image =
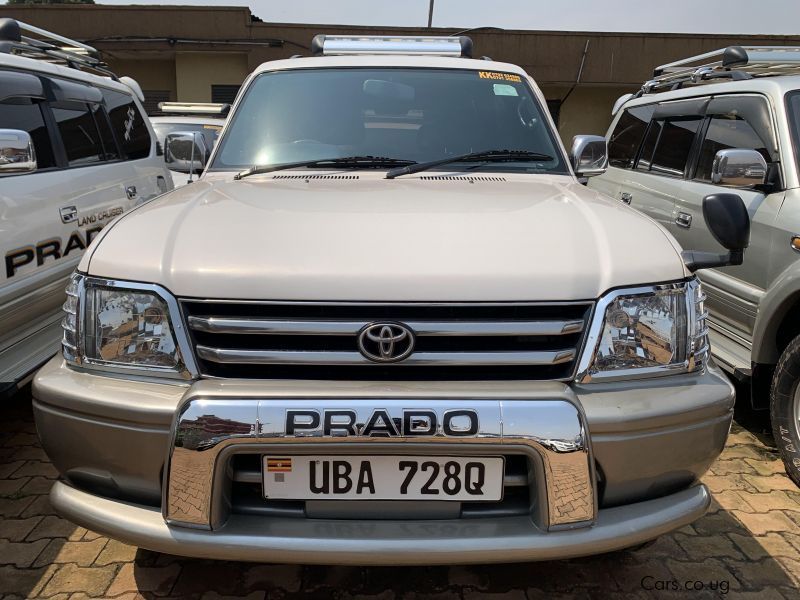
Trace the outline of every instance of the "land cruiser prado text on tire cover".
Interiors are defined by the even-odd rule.
[[[469,38],[360,38],[317,36],[312,57],[267,62],[248,77],[200,179],[120,218],[83,259],[69,286],[64,353],[41,369],[34,381],[34,411],[43,446],[62,476],[50,495],[54,508],[77,523],[120,540],[162,552],[224,559],[333,564],[434,564],[549,559],[599,553],[641,544],[704,515],[711,498],[699,479],[722,450],[731,422],[734,389],[709,359],[703,294],[691,269],[737,261],[750,223],[739,198],[719,195],[706,207],[728,225],[717,228],[731,253],[682,257],[672,237],[650,218],[579,184],[576,175],[592,175],[605,165],[605,139],[579,137],[570,164],[535,82],[517,65],[472,59]],[[189,135],[174,145],[172,158],[193,171],[200,154]]]
[[[606,173],[589,181],[589,186],[617,198],[653,217],[686,248],[714,251],[720,247],[702,215],[702,201],[707,195],[733,191],[744,200],[753,223],[749,251],[741,264],[706,270],[700,274],[708,300],[710,334],[714,358],[728,373],[751,386],[754,407],[769,408],[775,440],[790,477],[800,485],[800,277],[800,174],[797,157],[800,140],[800,53],[797,48],[746,48],[735,46],[661,66],[637,94],[619,99],[615,110],[616,116],[609,130],[609,167]]]
[[[39,366],[59,350],[62,333],[64,286],[87,247],[107,223],[142,202],[173,187],[162,157],[156,155],[155,138],[141,108],[142,92],[134,80],[116,77],[96,57],[96,51],[87,45],[8,19],[0,19],[0,254],[4,255],[0,282],[0,397],[14,390]],[[65,44],[83,51],[84,55],[65,51],[60,47]]]

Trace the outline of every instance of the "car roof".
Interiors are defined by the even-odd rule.
[[[10,68],[21,71],[34,72],[46,76],[56,76],[62,78],[80,81],[88,84],[110,88],[135,97],[136,93],[131,87],[119,81],[115,81],[111,77],[103,76],[73,68],[48,62],[44,60],[9,54],[0,53],[0,68]]]
[[[781,98],[787,92],[800,89],[800,75],[783,75],[772,77],[758,77],[736,81],[725,80],[718,83],[711,83],[687,86],[680,89],[654,93],[645,94],[627,101],[622,108],[627,108],[635,106],[691,98],[701,96],[717,95],[735,93],[758,93]]]
[[[337,55],[313,57],[302,57],[272,61],[263,63],[255,69],[253,75],[271,71],[310,68],[362,67],[390,67],[464,69],[482,71],[498,71],[514,73],[528,77],[527,73],[519,66],[508,63],[489,60],[454,57],[438,56],[358,54],[360,55]]]

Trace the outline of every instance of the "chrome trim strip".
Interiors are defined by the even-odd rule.
[[[371,321],[367,320],[306,320],[210,317],[188,316],[188,326],[193,330],[211,333],[238,334],[320,335],[356,335]],[[499,321],[404,321],[403,324],[412,329],[416,336],[553,336],[580,333],[584,327],[584,320]]]
[[[213,348],[198,344],[195,349],[200,359],[223,364],[240,364],[321,365],[375,365],[382,364],[371,361],[358,352],[336,351],[302,351],[231,349]],[[575,349],[565,349],[552,351],[508,352],[416,352],[400,362],[392,363],[397,366],[488,365],[554,365],[572,361],[577,353]]]
[[[514,448],[522,449],[540,468],[534,469],[534,481],[530,482],[532,494],[540,499],[532,508],[532,516],[545,530],[590,526],[598,514],[593,461],[585,418],[579,405],[565,399],[540,400],[390,399],[358,400],[350,398],[316,399],[249,399],[196,397],[187,400],[175,417],[164,476],[162,507],[164,519],[171,525],[212,530],[221,527],[227,519],[226,486],[230,485],[227,457],[233,451],[268,452],[374,453],[384,451],[431,455],[457,451],[469,453],[513,452]],[[425,408],[439,416],[435,432],[419,436],[365,437],[358,435],[324,435],[322,426],[289,435],[285,429],[288,410],[325,412],[320,409],[355,411],[355,423],[367,423],[376,410],[385,411],[393,422],[402,422],[404,410]],[[466,435],[448,435],[443,428],[443,415],[454,410],[474,410],[478,421],[477,433]]]

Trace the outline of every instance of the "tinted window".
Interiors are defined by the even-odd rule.
[[[523,78],[516,74],[467,70],[419,68],[327,68],[288,70],[262,74],[253,81],[245,92],[216,154],[213,169],[241,169],[249,166],[351,156],[380,156],[417,161],[426,161],[466,153],[498,149],[509,149],[539,153],[551,158],[489,163],[486,168],[527,172],[568,172],[550,126],[543,117],[543,109]],[[459,163],[445,168],[483,168],[483,163]]]
[[[608,146],[609,150],[609,165],[621,168],[632,168],[635,158],[646,132],[648,123],[653,113],[653,107],[648,105],[626,109],[620,118],[609,140]]]
[[[701,147],[695,179],[706,181],[711,181],[711,169],[715,155],[720,150],[732,148],[739,148],[754,149],[761,153],[767,162],[771,161],[766,145],[749,123],[734,113],[726,115],[716,115],[711,118],[708,129]]]
[[[26,131],[31,137],[36,155],[38,169],[45,169],[55,166],[55,160],[51,143],[42,114],[40,105],[29,98],[16,97],[3,100],[0,104],[0,129],[14,129]]]
[[[75,102],[52,103],[52,111],[57,123],[70,166],[80,166],[102,161],[104,156],[103,148],[94,118],[88,104]]]
[[[92,110],[105,155],[106,160],[115,160],[119,159],[119,153],[116,142],[111,131],[108,119],[102,107],[97,104],[90,104]]]
[[[640,169],[662,174],[674,176],[683,176],[696,133],[701,123],[701,118],[683,119],[679,118],[654,121],[651,125],[647,139],[644,144],[640,160],[637,166]]]
[[[113,130],[121,146],[124,153],[128,159],[139,159],[149,156],[151,144],[150,136],[142,115],[136,106],[131,96],[115,91],[104,89],[103,94]]]
[[[786,104],[791,126],[791,131],[794,149],[795,160],[800,170],[800,92],[794,91],[786,94]]]

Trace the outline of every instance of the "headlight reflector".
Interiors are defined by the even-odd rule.
[[[131,290],[90,286],[87,292],[86,328],[84,353],[86,359],[107,363],[174,368],[180,364],[180,354],[174,338],[166,304],[155,294]]]
[[[612,292],[600,301],[592,330],[593,345],[587,345],[579,379],[584,382],[612,378],[637,377],[695,370],[704,366],[708,350],[706,316],[703,307],[704,296],[696,279],[685,282]]]
[[[76,273],[72,276],[67,291],[67,301],[64,305],[65,317],[63,321],[64,335],[62,344],[64,356],[68,363],[109,371],[148,374],[186,378],[192,377],[184,358],[190,354],[181,348],[175,327],[181,328],[181,323],[172,319],[177,313],[177,302],[159,286],[91,278]]]

